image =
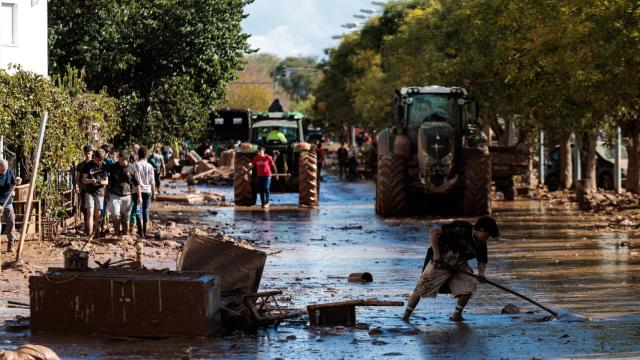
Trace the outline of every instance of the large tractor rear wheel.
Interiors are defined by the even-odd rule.
[[[299,156],[298,166],[299,166],[298,184],[299,198],[299,205],[304,206],[314,207],[318,205],[319,197],[319,180],[317,162],[317,157],[314,152],[306,151],[302,151]]]
[[[491,214],[491,166],[490,155],[485,151],[481,149],[464,149],[464,162],[465,168],[464,173],[465,177],[464,182],[463,200],[464,214],[467,216],[479,216]]]
[[[397,155],[386,155],[379,158],[378,167],[378,172],[376,186],[376,213],[384,217],[405,215],[408,211],[406,191],[406,163],[404,157]]]
[[[252,158],[252,154],[238,153],[235,158],[234,165],[234,193],[235,205],[240,206],[252,206],[256,204],[256,200],[257,198],[256,193],[253,188],[253,180],[251,162]]]

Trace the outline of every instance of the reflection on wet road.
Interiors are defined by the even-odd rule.
[[[568,309],[594,318],[593,322],[581,323],[560,322],[528,323],[499,313],[503,306],[511,302],[527,310],[536,310],[532,305],[482,284],[467,308],[465,324],[450,323],[447,319],[455,304],[454,299],[442,296],[435,300],[425,299],[419,304],[410,324],[400,321],[403,308],[358,308],[358,321],[383,330],[379,336],[366,331],[341,328],[310,328],[302,321],[285,323],[254,336],[190,340],[185,339],[120,341],[91,338],[41,337],[22,339],[20,335],[1,334],[6,344],[13,345],[25,341],[38,342],[56,349],[65,358],[128,359],[157,358],[173,359],[188,355],[192,358],[371,358],[384,357],[408,359],[543,358],[600,358],[640,356],[640,290],[638,284],[640,265],[638,237],[598,230],[598,218],[593,215],[580,215],[564,209],[543,209],[540,202],[520,200],[512,203],[496,202],[495,214],[504,237],[490,244],[490,259],[487,275],[493,280],[529,295],[555,309]],[[234,224],[223,230],[230,235],[254,241],[265,251],[273,253],[268,259],[261,286],[265,289],[280,288],[290,299],[285,305],[300,308],[312,303],[374,297],[384,300],[405,300],[417,281],[428,244],[424,225],[437,220],[418,217],[407,219],[380,219],[374,215],[374,183],[340,183],[329,177],[321,189],[320,209],[297,209],[297,194],[273,194],[271,210],[222,208],[213,217],[203,208],[202,215],[207,221]],[[350,272],[372,272],[375,281],[367,285],[350,284],[346,279]],[[230,197],[232,188],[214,188]]]

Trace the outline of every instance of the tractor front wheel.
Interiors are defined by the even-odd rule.
[[[299,205],[313,207],[317,206],[319,201],[319,180],[317,162],[317,157],[314,152],[306,151],[302,151],[299,156],[299,173],[298,177]]]
[[[380,157],[378,164],[378,173],[376,185],[376,213],[384,217],[405,215],[408,210],[406,191],[406,163],[404,157],[397,155],[387,155]]]
[[[463,200],[464,214],[467,216],[479,216],[491,214],[491,164],[490,155],[485,151],[481,149],[464,149],[463,155],[464,159],[464,183]]]

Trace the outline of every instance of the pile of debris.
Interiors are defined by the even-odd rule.
[[[182,203],[192,205],[197,205],[208,204],[213,205],[224,206],[228,205],[225,196],[210,192],[192,191],[191,193],[185,194],[160,194],[155,196],[155,201],[161,202]]]
[[[587,192],[582,198],[581,209],[585,211],[598,212],[611,212],[623,210],[636,209],[640,208],[640,195],[625,191],[618,194],[618,193],[611,191],[594,191],[592,192]]]
[[[591,212],[600,212],[611,213],[623,210],[636,209],[640,209],[640,195],[624,191],[620,193],[613,191],[607,191],[600,189],[596,191],[588,191],[584,192],[579,196],[571,190],[565,190],[550,192],[545,188],[536,189],[536,190],[529,195],[532,200],[543,200],[548,201],[554,205],[558,205],[573,206],[578,203],[580,210]]]
[[[212,160],[203,158],[194,151],[190,151],[187,155],[187,159],[181,163],[176,159],[171,160],[167,165],[168,170],[175,169],[177,165],[181,172],[174,174],[173,179],[185,178],[190,185],[198,183],[202,184],[221,185],[233,183],[234,173],[235,150],[231,149],[222,152],[220,158]]]
[[[574,206],[576,201],[575,193],[569,190],[564,190],[549,192],[546,187],[542,188],[539,188],[534,191],[530,192],[529,197],[533,200],[541,200],[550,202],[552,205],[567,206]]]

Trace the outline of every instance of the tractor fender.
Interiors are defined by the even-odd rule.
[[[377,141],[378,157],[392,155],[392,151],[389,136],[389,129],[385,128],[378,133],[377,137]]]
[[[393,151],[395,155],[399,155],[408,160],[411,156],[411,141],[405,133],[396,135],[393,147]]]

